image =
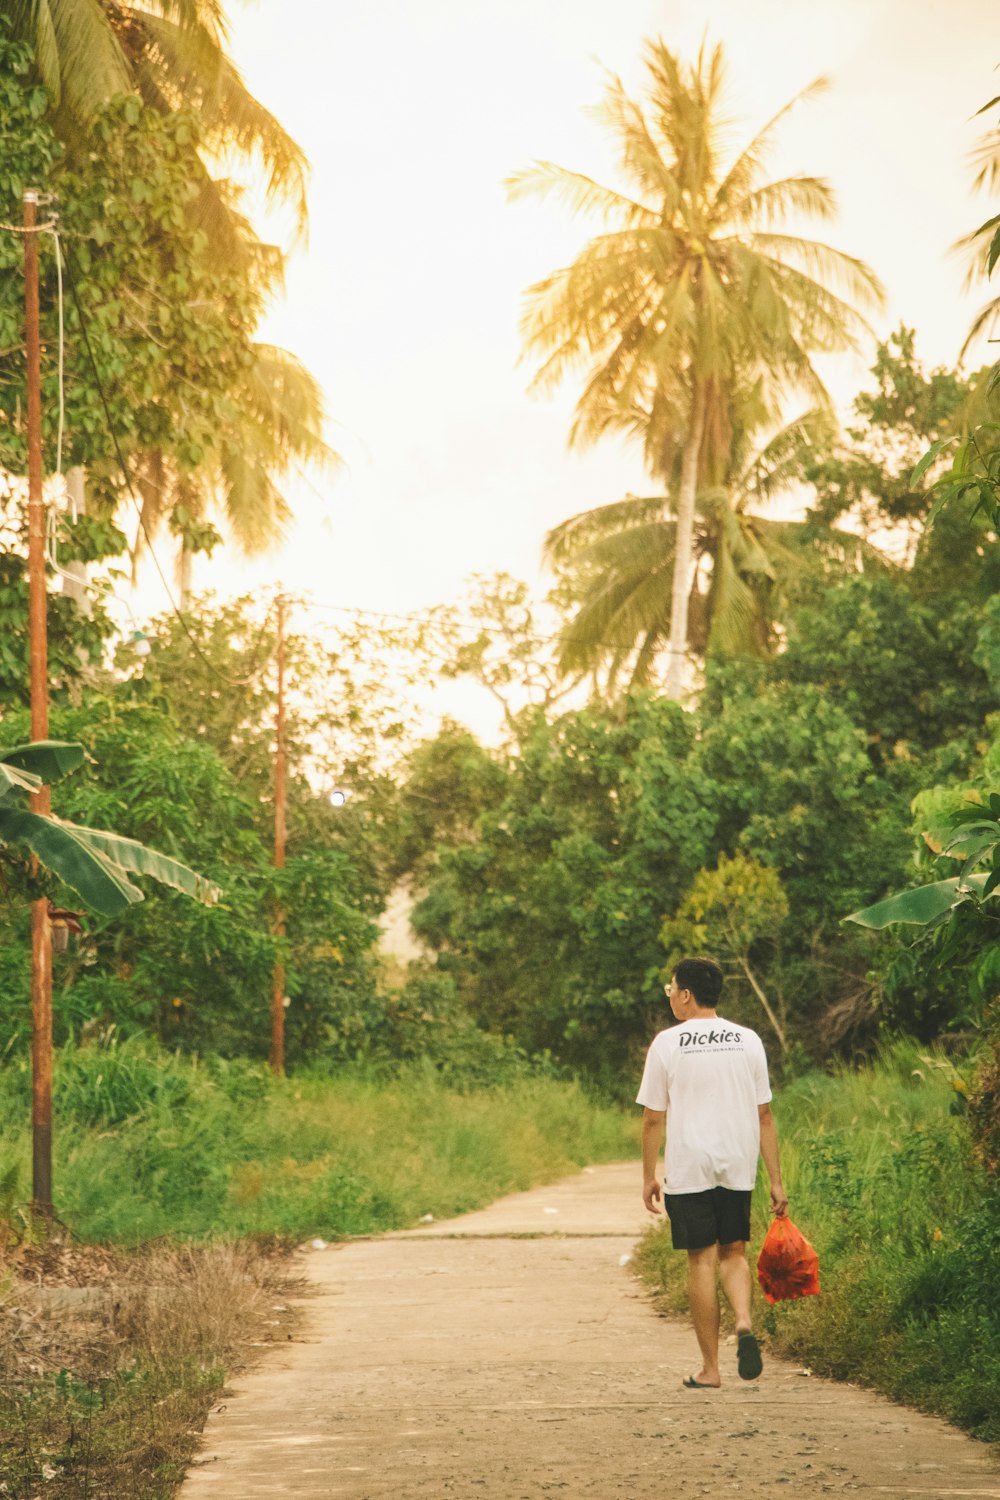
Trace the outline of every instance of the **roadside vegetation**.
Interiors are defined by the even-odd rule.
[[[42,1493],[57,1500],[166,1500],[175,1493],[195,1452],[206,1414],[222,1392],[225,1375],[246,1366],[255,1349],[294,1335],[294,1320],[286,1300],[290,1290],[284,1256],[249,1242],[200,1248],[151,1246],[138,1256],[87,1250],[55,1236],[42,1245],[5,1246],[0,1262],[0,1466],[4,1495],[20,1500]]]
[[[292,1247],[306,1239],[372,1234],[474,1209],[500,1196],[568,1174],[586,1163],[636,1154],[637,1119],[615,1107],[596,1105],[577,1085],[517,1062],[500,1083],[457,1092],[427,1062],[275,1080],[265,1066],[175,1055],[140,1039],[63,1050],[56,1072],[61,1143],[54,1169],[63,1224],[34,1222],[22,1206],[30,1153],[23,1066],[0,1072],[1,1128],[7,1169],[0,1198],[0,1474],[6,1495],[24,1498],[42,1489],[56,1500],[168,1499],[197,1449],[198,1433],[226,1380],[269,1342],[294,1336]]]
[[[869,1386],[895,1399],[945,1417],[982,1439],[1000,1442],[1000,1313],[990,1287],[1000,1248],[1000,1213],[995,1186],[974,1157],[965,1102],[969,1070],[943,1053],[903,1041],[884,1048],[866,1065],[807,1075],[783,1087],[776,1101],[784,1177],[790,1192],[790,1216],[819,1252],[821,1295],[769,1307],[758,1290],[755,1317],[771,1349],[814,1373]],[[671,1251],[668,1227],[647,1234],[636,1256],[637,1271],[656,1293],[663,1311],[686,1312],[686,1258]],[[770,1220],[766,1190],[758,1183],[753,1216],[753,1244],[759,1249]]]
[[[596,1104],[580,1087],[523,1064],[461,1093],[425,1062],[328,1072],[306,1070],[279,1081],[263,1065],[169,1054],[144,1041],[113,1042],[66,1052],[56,1062],[56,1102],[62,1127],[55,1167],[60,1214],[82,1242],[131,1246],[162,1238],[203,1240],[258,1236],[293,1242],[315,1236],[331,1239],[411,1226],[427,1213],[439,1218],[479,1207],[504,1194],[552,1180],[588,1162],[627,1157],[636,1151],[637,1121],[614,1106]],[[24,1188],[31,1140],[26,1124],[27,1076],[22,1064],[1,1073],[4,1159]]]

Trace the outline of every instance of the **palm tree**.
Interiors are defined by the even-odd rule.
[[[323,398],[312,376],[294,356],[275,346],[255,343],[253,361],[235,401],[233,423],[219,431],[217,444],[194,473],[184,472],[160,453],[140,455],[135,475],[143,504],[132,561],[137,562],[143,538],[182,506],[188,523],[203,524],[213,510],[224,513],[230,533],[246,554],[261,551],[283,535],[292,513],[276,479],[293,464],[310,463],[331,469],[341,461],[322,439]],[[182,608],[190,592],[192,549],[181,527],[180,588]]]
[[[966,255],[968,266],[965,285],[968,290],[977,284],[984,271],[991,275],[1000,250],[1000,215],[994,214],[973,231],[956,242],[952,249]],[[1000,125],[995,125],[984,133],[971,153],[974,191],[995,193],[1000,181]],[[1000,297],[992,297],[975,317],[960,352],[960,361],[964,358],[970,346],[981,333],[991,333],[1000,318]],[[979,116],[994,110],[1000,102],[1000,95],[976,112]]]
[[[197,115],[204,149],[215,156],[260,158],[266,170],[269,196],[291,203],[301,232],[306,226],[306,157],[269,112],[250,94],[225,51],[228,29],[221,0],[12,0],[8,19],[14,36],[30,43],[39,76],[51,98],[51,124],[71,153],[89,148],[89,127],[100,107],[117,94],[137,92],[147,106],[164,115],[182,109]],[[144,507],[133,556],[137,556],[144,536],[168,515],[202,521],[211,500],[219,502],[238,544],[251,552],[279,540],[291,511],[276,481],[292,461],[331,466],[339,461],[323,439],[324,399],[314,379],[294,356],[267,344],[252,344],[253,360],[240,391],[234,392],[232,423],[197,474],[181,473],[162,452],[137,455],[133,463]],[[261,302],[281,281],[285,258],[279,248],[261,243],[239,206],[239,192],[227,181],[214,179],[203,163],[194,214],[211,238],[211,253],[235,268],[254,288]],[[182,598],[189,587],[191,553],[182,534],[180,573]]]
[[[648,115],[612,78],[602,113],[618,140],[622,170],[634,191],[624,192],[544,161],[510,179],[511,194],[558,192],[575,210],[601,213],[615,227],[591,241],[574,262],[531,287],[522,326],[528,347],[545,356],[534,385],[552,386],[577,365],[589,372],[569,441],[591,442],[609,429],[631,428],[642,411],[647,462],[653,474],[666,480],[679,462],[669,628],[667,692],[679,698],[683,683],[696,495],[706,473],[728,461],[732,391],[756,381],[762,419],[776,420],[783,400],[795,390],[817,407],[832,404],[811,360],[815,353],[854,347],[865,324],[853,303],[876,306],[884,295],[876,276],[864,263],[824,244],[773,229],[790,214],[829,218],[835,209],[833,193],[824,179],[801,175],[765,182],[762,170],[777,127],[797,102],[818,92],[820,81],[778,112],[728,166],[723,163],[723,52],[702,48],[694,68],[684,68],[661,40],[647,44],[645,58],[650,79]]]
[[[829,565],[888,566],[886,559],[860,537],[835,530],[821,533],[806,522],[779,521],[756,514],[751,507],[764,505],[803,477],[804,466],[830,441],[832,426],[828,412],[819,408],[786,425],[758,450],[751,447],[745,428],[734,427],[729,473],[723,482],[700,489],[696,497],[693,543],[695,565],[687,603],[687,640],[699,655],[767,657],[777,644],[780,617],[790,591],[804,571]],[[559,665],[566,674],[597,673],[606,665],[608,690],[613,692],[626,669],[629,674],[626,691],[648,684],[655,663],[669,639],[671,582],[674,570],[677,527],[666,495],[627,498],[580,514],[554,528],[546,538],[546,561],[575,579],[580,608],[563,630]]]
[[[215,154],[259,155],[266,169],[269,195],[292,203],[301,229],[306,223],[305,183],[307,163],[303,152],[274,118],[249,92],[225,50],[228,27],[221,0],[9,0],[6,8],[12,36],[31,45],[38,74],[51,99],[55,131],[71,148],[83,138],[97,111],[114,95],[137,92],[146,104],[164,115],[183,108],[198,116],[206,149]],[[240,239],[219,184],[213,184],[206,169],[202,190],[201,213],[236,254]]]

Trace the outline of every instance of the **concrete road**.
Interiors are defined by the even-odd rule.
[[[873,1497],[1000,1497],[1000,1480],[987,1449],[945,1425],[854,1388],[804,1376],[795,1366],[767,1358],[761,1380],[743,1384],[733,1371],[720,1392],[684,1391],[680,1382],[700,1361],[687,1324],[658,1318],[625,1261],[648,1218],[640,1200],[637,1162],[592,1168],[564,1182],[507,1198],[482,1211],[403,1234],[302,1253],[301,1270],[308,1279],[299,1341],[270,1351],[258,1367],[240,1379],[207,1424],[203,1453],[181,1489],[181,1500],[253,1500],[258,1497],[531,1500],[555,1495],[566,1500],[646,1500],[731,1495],[747,1500],[842,1495]]]

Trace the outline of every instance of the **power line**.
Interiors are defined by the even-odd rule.
[[[374,610],[305,599],[300,600],[301,608],[379,620],[389,620],[415,624],[444,624],[466,629],[474,636],[486,634],[510,639],[511,631],[505,627],[467,619],[441,620],[433,609],[408,613]],[[616,642],[563,632],[548,634],[530,632],[521,637],[524,642],[535,645],[553,645],[560,646],[585,645],[601,651],[625,653],[641,649],[641,643]],[[700,658],[692,651],[684,653],[688,659],[707,666],[710,661],[717,665],[738,664],[770,669],[785,656],[783,651],[771,656],[756,656],[728,653],[720,657]],[[656,648],[655,655],[666,654],[668,647],[665,640],[664,645]],[[773,679],[791,684],[795,679],[783,675]],[[861,677],[872,674],[856,672]]]
[[[505,627],[472,620],[444,620],[432,610],[407,614],[372,610],[307,600],[303,601],[303,608],[368,618],[391,620],[410,623],[454,625],[479,635],[483,633],[509,638],[511,631]],[[552,634],[530,632],[521,637],[526,643],[540,645],[588,645],[608,651],[629,651],[637,648],[637,643],[614,642],[560,632]],[[758,663],[762,658],[750,657],[741,658],[729,656],[726,660],[739,660]]]

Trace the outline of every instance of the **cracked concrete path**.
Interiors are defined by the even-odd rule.
[[[988,1449],[940,1422],[853,1387],[799,1375],[795,1366],[766,1357],[763,1378],[745,1385],[733,1373],[720,1393],[685,1391],[679,1382],[700,1362],[688,1325],[659,1318],[623,1260],[648,1220],[639,1198],[639,1165],[626,1163],[592,1168],[564,1182],[508,1197],[479,1212],[409,1232],[303,1252],[299,1262],[310,1292],[301,1299],[299,1341],[278,1347],[238,1381],[208,1421],[202,1454],[181,1489],[181,1500],[253,1500],[258,1497],[430,1500],[538,1500],[544,1496],[614,1500],[740,1496],[742,1500],[808,1500],[821,1495],[877,1497],[1000,1497],[1000,1475]]]

